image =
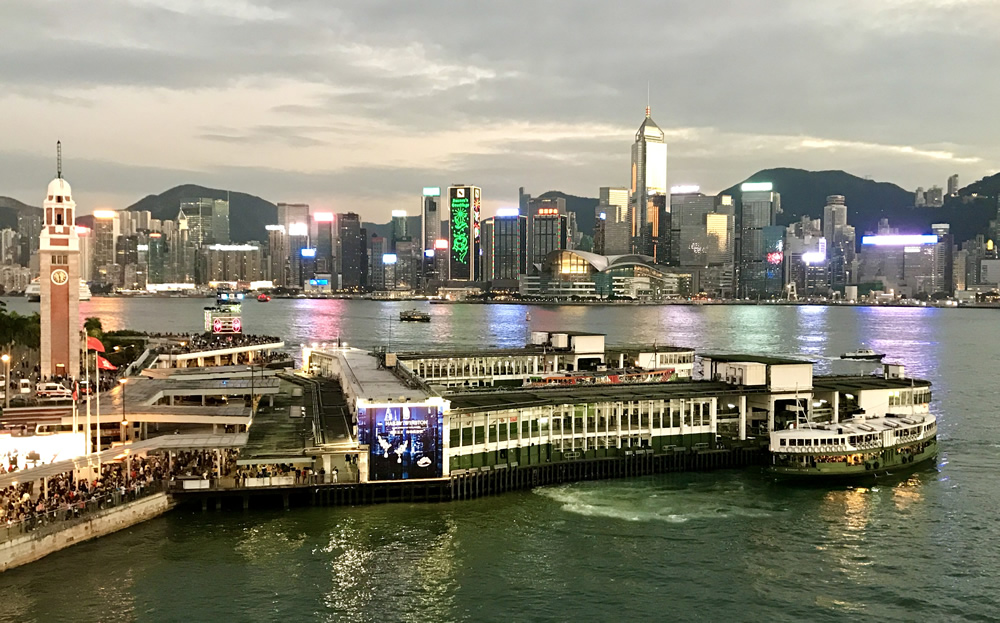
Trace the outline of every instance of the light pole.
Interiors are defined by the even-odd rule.
[[[3,362],[5,367],[5,376],[4,399],[4,407],[5,409],[9,407],[10,379],[10,355],[5,353],[0,358]]]
[[[118,380],[121,385],[121,399],[122,409],[121,432],[121,440],[123,444],[126,442],[128,421],[126,417],[125,394],[125,386],[127,382],[127,379],[123,378]]]

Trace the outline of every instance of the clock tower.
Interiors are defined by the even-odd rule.
[[[61,146],[57,144],[58,155],[57,177],[49,183],[44,205],[44,226],[40,236],[39,246],[41,322],[41,374],[46,377],[78,377],[80,373],[80,336],[79,299],[80,277],[80,247],[75,225],[75,205],[70,186],[61,176]]]

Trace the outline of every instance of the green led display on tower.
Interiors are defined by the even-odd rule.
[[[450,276],[452,280],[474,281],[478,279],[478,258],[480,246],[480,231],[481,191],[478,187],[461,186],[449,188],[449,198]]]

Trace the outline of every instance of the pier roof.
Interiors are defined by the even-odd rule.
[[[889,379],[880,376],[865,376],[831,375],[813,377],[813,388],[818,391],[832,391],[845,392],[882,389],[900,389],[912,387],[930,387],[932,383],[928,380],[911,378]]]
[[[784,365],[807,364],[813,364],[814,362],[809,360],[790,357],[763,355],[739,354],[725,354],[699,353],[699,356],[709,359],[715,362],[740,363],[745,362],[766,364],[767,365]]]
[[[735,387],[722,382],[706,381],[685,382],[563,387],[551,388],[512,389],[495,391],[474,391],[444,395],[451,404],[451,411],[479,411],[496,409],[568,404],[631,401],[709,397],[724,395],[765,392],[765,388]]]

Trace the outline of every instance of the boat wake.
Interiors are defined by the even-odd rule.
[[[578,515],[635,522],[656,522],[679,524],[694,520],[713,520],[736,518],[759,518],[772,516],[772,512],[764,508],[731,504],[733,495],[713,489],[706,490],[690,489],[665,489],[650,483],[643,485],[622,485],[618,483],[603,482],[599,483],[582,483],[536,488],[534,492],[561,505],[561,510]]]

